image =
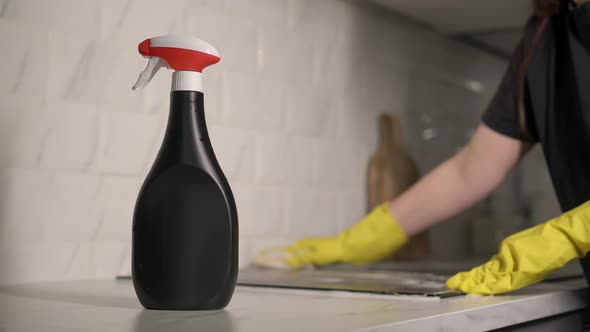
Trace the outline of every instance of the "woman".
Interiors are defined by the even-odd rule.
[[[545,223],[506,238],[501,244],[498,252],[490,261],[467,272],[460,273],[447,280],[447,287],[469,293],[494,294],[515,290],[539,281],[571,260],[584,258],[590,248],[590,3],[586,0],[534,0],[535,13],[526,26],[524,36],[511,60],[500,86],[470,142],[457,154],[439,166],[394,201],[385,203],[375,209],[357,224],[334,237],[303,239],[288,247],[268,249],[262,252],[256,262],[264,266],[299,267],[310,264],[321,265],[339,262],[368,263],[386,258],[406,243],[408,238],[454,215],[481,200],[498,186],[506,175],[536,142],[541,142],[557,196],[564,214]]]

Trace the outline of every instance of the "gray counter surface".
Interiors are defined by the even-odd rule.
[[[104,280],[74,281],[5,286],[0,287],[0,332],[28,331],[254,331],[481,331],[515,325],[573,312],[589,307],[590,297],[585,280],[579,279],[556,283],[543,283],[507,295],[486,297],[469,295],[445,299],[405,296],[375,295],[338,292],[293,290],[241,287],[237,288],[232,301],[226,310],[203,312],[144,311],[136,299],[131,280]]]

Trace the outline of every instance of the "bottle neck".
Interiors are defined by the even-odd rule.
[[[181,161],[187,164],[196,165],[199,163],[199,159],[210,147],[203,106],[203,93],[194,91],[172,91],[170,94],[170,111],[166,130],[160,151],[160,153],[165,159],[170,160]]]
[[[379,123],[379,148],[382,149],[389,150],[401,144],[401,139],[400,134],[399,125],[397,121],[388,116],[381,116]]]
[[[203,93],[196,91],[172,91],[170,95],[171,96],[170,111],[168,125],[168,129],[175,134],[179,134],[191,141],[208,139],[208,134],[205,117],[203,98]]]
[[[173,71],[171,91],[193,91],[202,92],[202,75],[200,72],[190,71]]]

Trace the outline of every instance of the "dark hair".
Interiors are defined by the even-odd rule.
[[[563,1],[568,1],[566,0],[533,0],[533,19],[540,20],[537,30],[532,40],[530,45],[526,51],[523,60],[519,69],[519,88],[518,101],[519,125],[524,138],[528,140],[533,140],[527,125],[527,121],[525,111],[525,83],[527,72],[527,70],[535,50],[539,43],[547,24],[551,18],[559,13]]]
[[[559,13],[560,8],[562,0],[533,0],[534,15],[540,18],[549,18]]]

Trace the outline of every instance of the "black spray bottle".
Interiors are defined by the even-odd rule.
[[[141,74],[133,89],[137,91],[145,87],[162,66],[173,70],[170,110],[166,132],[160,150],[152,167],[143,184],[136,203],[133,220],[132,251],[132,270],[134,287],[141,304],[148,309],[173,310],[210,310],[224,308],[230,301],[236,284],[238,255],[238,221],[235,203],[231,189],[216,159],[209,137],[205,121],[201,75],[202,69],[221,60],[217,50],[209,44],[196,38],[180,36],[160,36],[143,41],[139,46],[139,53],[149,59],[148,66]]]

